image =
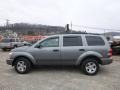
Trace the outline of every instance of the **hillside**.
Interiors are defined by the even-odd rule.
[[[104,34],[107,36],[120,36],[120,32],[108,32]]]
[[[11,24],[8,26],[2,26],[0,27],[0,31],[3,32],[6,30],[10,30],[22,35],[24,34],[28,34],[39,35],[37,34],[46,35],[47,34],[48,36],[48,34],[61,33],[65,32],[65,28],[60,26],[53,26],[47,25],[35,24],[21,23],[14,23],[16,24]]]

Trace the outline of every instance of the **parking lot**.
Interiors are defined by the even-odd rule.
[[[6,64],[5,60],[7,59],[8,55],[9,52],[4,52],[0,51],[0,90],[120,90],[120,60],[119,62],[120,56],[115,56],[113,57],[114,61],[112,64],[105,66],[100,66],[100,70],[98,74],[94,76],[89,76],[85,75],[81,72],[80,72],[78,68],[74,67],[55,67],[57,66],[51,67],[40,67],[32,70],[29,74],[21,75],[16,73],[12,67]]]

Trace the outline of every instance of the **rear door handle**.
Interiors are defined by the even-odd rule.
[[[85,49],[79,49],[79,51],[85,51]]]
[[[59,50],[58,49],[54,49],[53,52],[58,52]]]

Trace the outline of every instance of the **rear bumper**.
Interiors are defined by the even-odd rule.
[[[100,64],[105,65],[110,64],[114,61],[113,60],[112,58],[102,58],[102,63]]]
[[[12,49],[14,47],[7,46],[3,46],[5,47],[1,47],[1,49]]]
[[[6,62],[8,65],[12,65],[13,61],[13,59],[7,59]]]

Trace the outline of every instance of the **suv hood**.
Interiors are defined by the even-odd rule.
[[[29,49],[27,48],[31,48],[28,46],[24,46],[22,47],[16,48],[11,51],[14,52],[25,52]]]

